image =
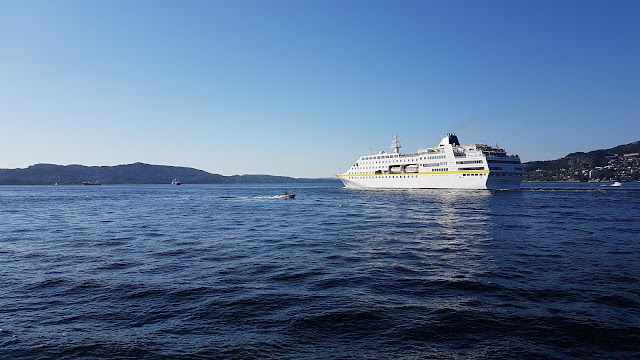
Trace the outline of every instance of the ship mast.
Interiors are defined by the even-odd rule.
[[[397,133],[395,133],[391,145],[391,147],[394,151],[394,153],[399,154],[399,150],[401,147],[400,143],[399,142],[399,137]]]

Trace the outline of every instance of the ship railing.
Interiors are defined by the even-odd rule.
[[[400,158],[407,157],[423,156],[428,155],[441,154],[445,154],[445,152],[443,151],[437,151],[433,152],[424,153],[426,152],[420,152],[409,154],[402,154],[399,156]]]
[[[513,158],[518,158],[520,157],[516,154],[507,154],[504,152],[483,152],[483,156],[484,155],[487,157],[497,157],[502,158],[506,157]]]
[[[488,157],[507,157],[506,153],[502,152],[484,151],[483,150],[483,155],[484,155]]]

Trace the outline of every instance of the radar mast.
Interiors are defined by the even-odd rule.
[[[400,143],[399,142],[399,137],[397,133],[395,133],[391,144],[391,147],[394,151],[394,153],[399,154],[399,150],[401,147]]]

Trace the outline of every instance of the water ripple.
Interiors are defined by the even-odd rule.
[[[510,192],[437,190],[389,191],[349,191],[333,185],[311,184],[285,187],[298,195],[292,202],[273,197],[281,192],[281,185],[237,186],[203,186],[0,187],[0,262],[0,357],[15,359],[51,358],[230,359],[377,359],[468,358],[631,359],[640,356],[640,268],[637,262],[640,249],[636,234],[640,233],[640,191],[591,188],[595,185],[542,185]]]

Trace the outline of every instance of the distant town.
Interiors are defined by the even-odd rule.
[[[523,181],[640,181],[640,141],[618,146],[614,148],[602,150],[597,150],[585,153],[581,152],[570,154],[563,158],[555,160],[529,162],[524,164],[525,176]]]

